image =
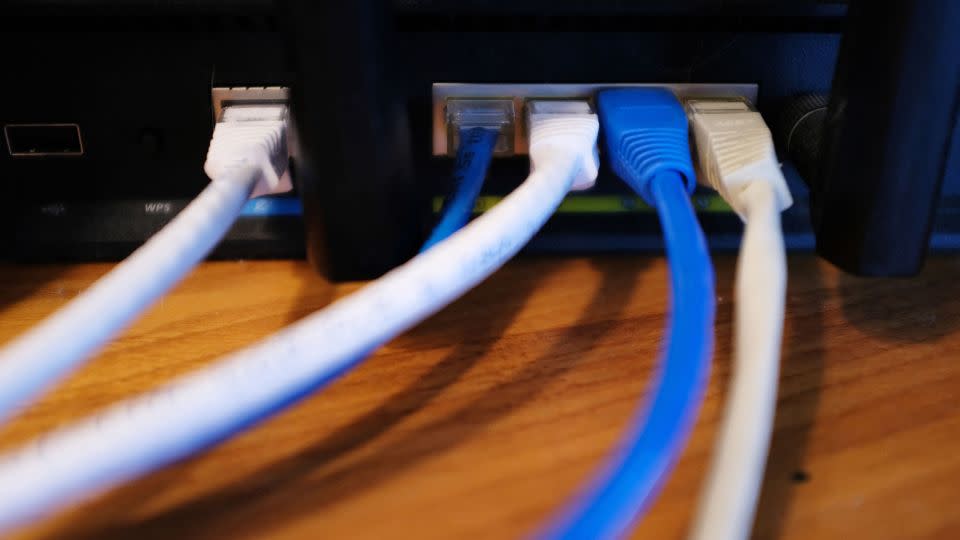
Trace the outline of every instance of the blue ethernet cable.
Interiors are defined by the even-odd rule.
[[[703,398],[712,352],[715,304],[713,271],[705,240],[689,199],[695,180],[688,144],[688,131],[685,111],[673,94],[663,88],[605,90],[598,95],[597,106],[609,158],[614,172],[656,209],[661,222],[671,274],[671,304],[661,365],[652,393],[636,415],[620,448],[591,486],[540,537],[553,539],[599,539],[623,537],[654,500],[683,448]]]
[[[430,236],[421,248],[421,253],[429,249],[455,232],[465,225],[470,217],[484,181],[499,133],[498,129],[479,127],[459,129],[460,144],[457,153],[453,177],[454,185],[452,190],[445,199],[441,208],[440,217]]]

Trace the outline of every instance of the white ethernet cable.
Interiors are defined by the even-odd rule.
[[[779,213],[793,203],[776,157],[770,132],[759,113],[743,100],[699,100],[688,101],[688,112],[702,178],[716,189],[746,223],[739,255],[735,288],[735,328],[732,381],[725,405],[716,448],[690,536],[691,540],[741,540],[749,537],[765,466],[776,405],[786,286],[786,261]]]
[[[204,449],[279,409],[354,365],[365,353],[428,317],[482,281],[515,254],[543,225],[575,182],[591,181],[596,177],[598,120],[585,102],[544,104],[532,101],[528,105],[532,170],[529,178],[503,201],[452,236],[364,288],[259,343],[230,355],[209,369],[185,377],[138,398],[115,405],[75,425],[53,432],[0,459],[0,532],[91,492],[99,491]]]
[[[165,227],[127,258],[66,306],[0,350],[0,421],[10,417],[33,397],[77,367],[174,285],[213,248],[229,228],[250,196],[290,190],[290,182],[287,174],[286,105],[248,107],[238,106],[227,108],[216,125],[204,169],[212,180],[208,187]]]

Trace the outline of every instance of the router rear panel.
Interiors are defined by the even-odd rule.
[[[11,157],[4,147],[0,160],[5,218],[15,224],[4,228],[7,256],[47,259],[119,259],[153,234],[209,182],[201,170],[213,125],[210,86],[290,84],[290,73],[282,70],[284,51],[270,10],[263,8],[197,9],[191,8],[133,8],[134,2],[24,2],[0,8],[0,43],[5,51],[5,84],[0,93],[0,124],[66,122],[79,125],[85,152],[82,157]],[[252,249],[278,255],[302,253],[302,228],[297,224],[273,224],[286,231],[277,240],[299,235],[277,252],[265,225],[244,219],[224,247],[230,256],[241,256]]]
[[[642,524],[651,535],[721,540],[845,531],[881,537],[960,528],[939,477],[957,472],[950,448],[960,416],[948,414],[960,377],[942,352],[959,349],[960,303],[950,303],[960,234],[960,0],[128,0],[0,0],[0,42],[5,58],[0,100],[0,263],[5,269],[9,341],[0,349],[0,421],[13,425],[0,466],[0,534],[91,537],[223,531],[353,537],[360,526],[373,536],[621,538]],[[245,449],[199,455],[296,406],[308,407],[241,442]],[[955,251],[921,273],[930,249]],[[301,429],[310,414],[323,419],[321,429]],[[592,469],[584,482],[565,471]],[[522,251],[543,261],[513,260]]]
[[[373,277],[411,256],[431,225],[434,198],[444,192],[452,160],[432,155],[431,96],[433,83],[732,83],[758,86],[757,106],[772,123],[785,98],[803,93],[829,93],[845,20],[846,6],[838,3],[763,1],[440,1],[348,2],[350,7],[265,2],[128,2],[13,2],[0,9],[0,42],[6,52],[6,83],[0,92],[0,124],[78,124],[85,148],[82,156],[12,157],[5,147],[0,158],[0,188],[6,204],[3,253],[10,258],[118,259],[151,235],[208,182],[201,170],[213,123],[210,88],[237,86],[294,86],[296,119],[309,147],[321,141],[345,155],[364,156],[385,150],[363,146],[389,140],[405,157],[391,156],[364,166],[338,162],[323,179],[318,156],[294,161],[301,195],[251,206],[217,253],[229,257],[298,257],[307,245],[315,261],[335,278]],[[579,210],[558,213],[530,246],[560,252],[659,248],[656,216],[644,210],[603,170],[597,187],[579,200]],[[953,210],[960,192],[960,151],[955,143],[933,244],[947,248],[960,223]],[[799,249],[813,246],[804,185],[793,172],[788,175],[798,203],[783,217],[788,244]],[[713,210],[709,194],[697,194],[703,225],[715,247],[733,247],[741,231],[735,215]],[[484,193],[488,202],[510,191],[528,172],[525,158],[503,158],[493,163]],[[326,51],[314,58],[303,55],[303,43],[291,45],[285,31],[316,22],[311,16],[326,16]],[[367,57],[376,57],[376,75],[388,86],[348,100],[348,75]],[[386,102],[397,102],[401,114],[384,121],[391,133],[364,133],[362,114],[383,118]],[[350,42],[367,17],[383,27],[382,43]],[[304,102],[322,93],[341,103],[338,114]]]

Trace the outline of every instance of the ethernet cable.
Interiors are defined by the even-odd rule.
[[[775,154],[771,134],[760,114],[743,100],[697,100],[687,102],[702,178],[720,193],[745,222],[736,275],[732,382],[725,405],[716,449],[690,536],[694,540],[741,540],[749,537],[765,466],[775,411],[785,304],[786,270],[785,252],[779,214],[793,203]]]
[[[515,107],[512,99],[448,99],[444,106],[447,124],[448,146],[456,146],[456,152],[452,189],[445,198],[440,210],[440,216],[432,232],[420,251],[426,251],[464,226],[470,219],[495,151],[511,150],[512,140],[509,136],[515,131]]]
[[[0,531],[9,528],[90,493],[100,491],[202,450],[263,419],[347,370],[375,345],[383,343],[428,317],[482,281],[516,253],[541,228],[574,183],[596,179],[598,119],[585,102],[532,102],[527,104],[532,172],[529,177],[502,202],[441,243],[351,295],[252,346],[232,354],[211,367],[175,381],[138,398],[115,405],[83,421],[46,435],[0,458]]]
[[[0,421],[7,419],[28,403],[30,399],[65,376],[98,350],[175,284],[208,254],[227,231],[239,214],[245,202],[252,196],[290,190],[290,180],[285,173],[288,159],[286,144],[286,106],[227,107],[215,128],[205,168],[212,181],[180,214],[136,251],[66,306],[0,350]]]
[[[671,303],[662,362],[652,393],[633,421],[619,449],[592,485],[542,534],[543,539],[605,539],[625,536],[633,523],[652,502],[677,458],[690,431],[699,405],[702,401],[712,350],[715,305],[712,268],[706,244],[688,196],[695,186],[695,178],[689,152],[687,122],[682,106],[668,90],[655,88],[605,90],[599,93],[597,103],[609,159],[614,172],[656,209],[663,229],[671,276]]]
[[[452,190],[445,199],[440,212],[440,217],[428,238],[420,248],[421,254],[458,231],[468,222],[481,189],[499,137],[502,125],[509,122],[497,110],[492,111],[493,119],[488,118],[492,112],[488,109],[483,111],[486,120],[479,125],[467,126],[462,125],[462,118],[448,119],[458,133],[458,150],[455,162],[453,178],[454,185]],[[350,362],[352,365],[359,364],[378,347],[373,346]]]
[[[481,125],[457,126],[459,143],[455,163],[453,178],[453,188],[444,200],[438,221],[429,237],[422,247],[421,252],[426,251],[464,226],[469,219],[483,184],[500,132],[500,125]]]

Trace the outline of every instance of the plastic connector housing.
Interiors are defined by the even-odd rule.
[[[658,174],[670,172],[680,175],[688,192],[692,193],[696,186],[696,178],[690,154],[687,117],[683,106],[671,91],[663,88],[626,88],[601,91],[597,98],[598,109],[603,120],[608,158],[616,174],[625,181],[650,204],[655,205],[655,198],[650,190],[650,183]]]
[[[447,101],[445,112],[447,127],[447,152],[449,156],[455,156],[459,146],[460,131],[464,129],[477,128],[484,128],[498,131],[499,135],[494,148],[494,155],[511,155],[514,151],[515,114],[514,103],[509,99],[452,99]]]
[[[763,118],[748,101],[741,99],[696,99],[687,101],[686,105],[695,142],[700,181],[719,192],[723,197],[742,218],[747,214],[740,193],[753,182],[768,182],[773,189],[778,209],[782,211],[792,205],[792,199],[775,152],[772,135]]]
[[[592,148],[591,154],[579,157],[578,170],[570,187],[572,191],[588,190],[594,186],[599,172],[599,153],[596,142],[599,130],[598,117],[589,102],[582,100],[531,100],[525,104],[526,124],[529,131],[529,150],[531,166],[531,172],[537,167],[539,162],[548,158],[558,148],[573,155],[578,155],[583,148]]]
[[[204,167],[206,174],[214,181],[218,181],[229,169],[242,164],[253,164],[261,170],[261,177],[254,187],[250,197],[281,193],[292,190],[292,182],[289,170],[289,148],[287,138],[288,106],[282,104],[244,104],[225,107],[214,129]]]

